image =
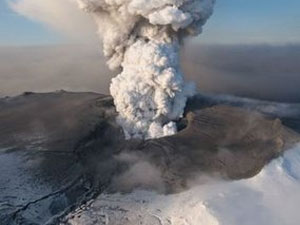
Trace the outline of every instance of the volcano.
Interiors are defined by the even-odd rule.
[[[227,96],[217,96],[198,94],[188,100],[183,118],[176,120],[179,131],[174,135],[151,140],[135,139],[126,140],[122,129],[116,122],[117,113],[114,106],[112,97],[95,93],[75,93],[59,91],[51,93],[27,93],[14,97],[7,97],[0,100],[0,166],[1,170],[0,179],[0,224],[79,224],[88,224],[87,221],[80,223],[71,222],[77,209],[98,198],[103,202],[103,194],[111,196],[121,193],[128,195],[136,190],[154,191],[164,196],[177,195],[191,189],[191,181],[195,180],[204,187],[213,180],[220,182],[235,182],[239,180],[259,176],[261,172],[273,159],[280,158],[300,141],[300,106],[296,104],[277,103]],[[139,218],[125,223],[124,212],[116,216],[117,210],[106,214],[111,224],[118,224],[117,221],[123,221],[121,224],[137,224]],[[118,207],[114,201],[111,206]],[[90,216],[91,221],[96,219]],[[99,219],[97,224],[102,224]]]

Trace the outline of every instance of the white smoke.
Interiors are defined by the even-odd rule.
[[[32,20],[37,21],[56,31],[57,31],[65,37],[70,41],[77,43],[97,43],[97,35],[94,34],[95,27],[90,17],[78,9],[78,7],[75,0],[7,0],[1,1],[5,2],[6,1],[12,10],[17,13]]]
[[[93,15],[99,29],[99,33],[103,40],[104,53],[108,60],[108,64],[111,69],[121,68],[122,72],[112,80],[110,91],[119,114],[118,121],[123,128],[127,138],[156,138],[176,133],[176,125],[174,121],[182,117],[187,98],[194,94],[194,85],[184,82],[182,73],[179,64],[179,52],[180,42],[186,35],[196,35],[201,33],[202,27],[212,13],[215,0],[78,0],[79,6]]]

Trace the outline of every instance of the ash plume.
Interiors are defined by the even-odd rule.
[[[180,43],[185,36],[194,36],[200,34],[203,26],[212,13],[215,0],[78,0],[79,7],[93,15],[99,30],[99,34],[102,39],[104,55],[108,58],[109,69],[121,69],[121,73],[111,80],[110,91],[119,114],[118,122],[123,128],[126,138],[139,138],[150,139],[175,134],[177,129],[174,121],[182,117],[187,98],[193,95],[195,87],[192,83],[185,82],[179,64],[179,57]]]

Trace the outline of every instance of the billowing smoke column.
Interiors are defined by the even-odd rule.
[[[121,68],[121,73],[111,81],[110,91],[119,114],[118,121],[123,128],[126,138],[156,138],[176,133],[177,129],[174,121],[182,117],[187,98],[194,94],[194,85],[184,82],[179,63],[179,52],[180,42],[185,36],[201,34],[202,27],[212,13],[215,0],[78,0],[79,6],[93,15],[99,28],[99,33],[103,40],[105,57],[108,57],[108,64],[111,69]]]

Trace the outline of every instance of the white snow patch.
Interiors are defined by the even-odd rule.
[[[90,221],[95,221],[99,224],[141,224],[149,224],[153,225],[157,224],[172,225],[250,225],[298,225],[300,220],[299,208],[300,198],[300,144],[286,152],[284,156],[273,161],[268,165],[256,176],[250,179],[229,182],[219,181],[213,182],[209,184],[195,186],[189,190],[178,194],[164,195],[157,194],[153,192],[137,190],[129,194],[101,194],[94,202],[84,209],[80,209],[68,216],[68,218],[75,217],[69,220],[70,224],[82,225],[94,224]]]

